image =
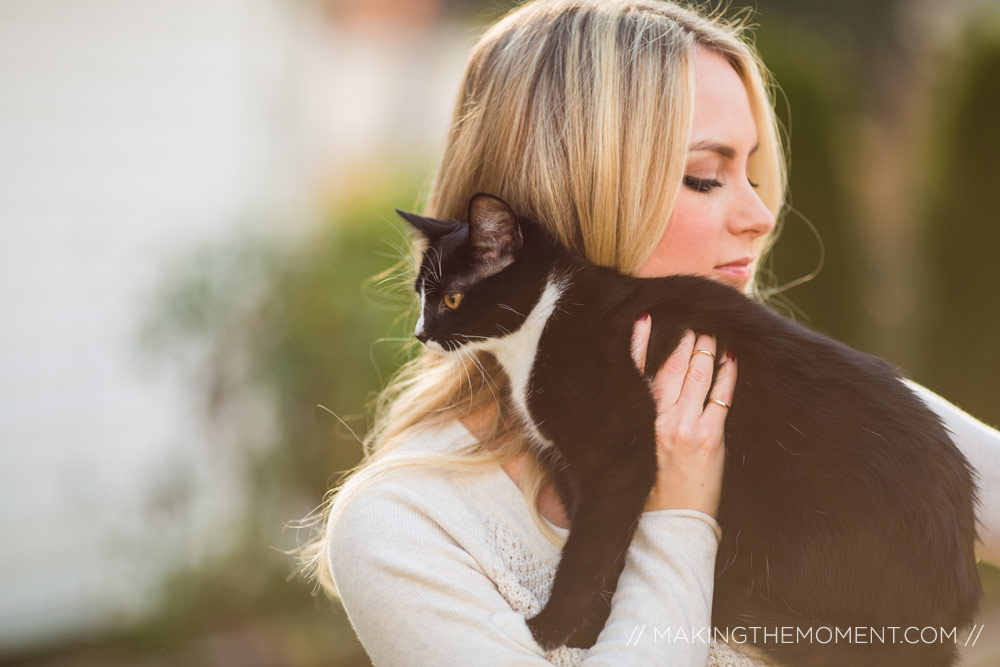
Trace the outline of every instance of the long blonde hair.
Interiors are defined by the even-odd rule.
[[[753,47],[743,39],[744,22],[699,13],[671,3],[654,0],[534,0],[515,9],[487,30],[472,51],[462,80],[446,145],[424,211],[429,216],[462,220],[471,195],[488,191],[506,200],[519,213],[543,222],[558,239],[595,262],[631,274],[646,260],[661,238],[683,178],[692,119],[694,80],[692,61],[697,47],[716,51],[730,62],[745,84],[760,143],[749,164],[750,177],[759,184],[758,195],[776,217],[780,211],[786,190],[785,162],[767,73]],[[376,401],[374,425],[364,440],[365,457],[345,484],[331,490],[308,525],[319,525],[313,540],[299,550],[303,567],[332,596],[337,595],[328,564],[326,526],[331,526],[338,510],[369,481],[387,474],[427,467],[457,469],[503,463],[528,447],[503,398],[507,390],[505,376],[490,355],[444,356],[426,349],[398,372]],[[488,436],[476,445],[455,453],[385,455],[418,433],[491,405],[497,405]],[[546,472],[531,456],[521,484],[539,529],[557,545],[560,540],[537,511],[538,492],[547,482]]]

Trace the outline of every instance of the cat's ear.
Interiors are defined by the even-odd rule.
[[[454,221],[445,221],[426,217],[396,209],[396,213],[414,227],[426,238],[431,241],[438,239],[454,231],[460,227],[462,224]]]
[[[513,260],[513,255],[524,244],[520,226],[514,213],[504,201],[489,194],[480,193],[473,196],[470,201],[468,214],[469,228],[469,241],[477,255],[483,260],[497,262],[505,266]]]

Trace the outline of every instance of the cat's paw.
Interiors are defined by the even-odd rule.
[[[546,609],[526,622],[535,640],[544,650],[548,651],[565,645],[575,628],[563,619],[558,619]]]

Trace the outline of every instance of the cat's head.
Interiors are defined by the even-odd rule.
[[[545,267],[527,259],[531,255],[525,247],[526,221],[519,220],[503,200],[488,194],[477,194],[470,199],[466,221],[442,221],[397,210],[428,242],[414,286],[420,298],[420,316],[414,334],[425,346],[441,351],[452,351],[464,346],[489,348],[489,341],[504,337],[519,329],[544,286]]]

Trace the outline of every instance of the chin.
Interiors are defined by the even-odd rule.
[[[749,294],[750,290],[751,280],[748,278],[744,278],[733,276],[714,274],[706,277],[719,283],[733,288],[745,294]]]

